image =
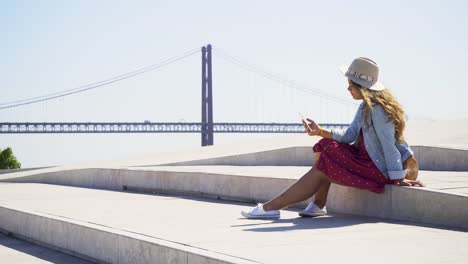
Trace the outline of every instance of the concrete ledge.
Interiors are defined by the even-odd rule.
[[[97,263],[173,263],[196,264],[207,263],[211,264],[224,263],[256,263],[251,261],[226,255],[156,238],[115,229],[93,224],[27,210],[21,210],[0,206],[0,216],[1,230],[19,238],[76,256]]]
[[[264,202],[276,196],[293,183],[310,168],[300,167],[283,168],[283,174],[278,174],[273,177],[235,172],[235,167],[172,167],[161,168],[103,169],[88,169],[69,171],[64,171],[26,177],[10,178],[2,181],[56,184],[99,189],[137,191],[151,193],[174,194],[183,194],[220,199],[250,202]],[[420,189],[387,185],[384,194],[375,194],[369,191],[336,185],[332,185],[327,206],[330,212],[381,217],[390,219],[403,220],[462,228],[468,228],[468,195],[451,193],[424,188]],[[307,200],[295,206],[301,207],[306,206]],[[204,171],[214,171],[218,169],[217,173]]]
[[[84,169],[61,171],[18,177],[12,177],[0,180],[2,182],[29,183],[39,183],[61,185],[96,189],[100,189],[120,191],[124,190],[131,191],[162,194],[180,194],[236,201],[251,202],[267,201],[295,182],[296,178],[274,178],[227,174],[190,171],[176,171],[166,170],[137,168],[125,169],[111,169],[92,168],[88,169]],[[299,169],[300,173],[298,175],[306,172],[310,168],[304,167]],[[308,202],[302,202],[301,206],[306,205]]]
[[[182,161],[158,164],[162,166],[182,166],[205,165],[218,165],[241,166],[313,166],[313,152],[312,147],[288,147],[290,148],[285,148],[255,152],[224,156],[219,156],[203,159]]]
[[[356,215],[374,216],[383,218],[404,220],[422,223],[437,224],[454,227],[468,228],[468,195],[450,193],[433,190],[386,185],[384,194],[378,194],[363,190],[337,185],[332,185],[328,199],[327,207],[332,210],[337,212]]]
[[[249,153],[238,153],[234,155],[222,156],[216,156],[200,159],[195,155],[191,157],[189,155],[184,159],[174,162],[167,163],[163,161],[154,163],[146,166],[184,166],[217,165],[240,166],[313,166],[313,151],[311,146],[299,146]],[[431,146],[411,146],[419,163],[420,170],[451,171],[468,171],[468,150],[464,149],[459,149]]]
[[[425,146],[413,146],[412,149],[414,150],[415,156],[418,160],[420,168],[423,170],[442,171],[468,171],[468,150],[462,149],[456,149],[443,147]]]
[[[51,167],[40,167],[28,168],[12,169],[0,169],[0,174],[14,173],[19,172],[35,170],[45,169],[47,168],[51,168],[54,166],[49,166]]]

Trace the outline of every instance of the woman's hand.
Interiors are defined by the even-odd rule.
[[[302,123],[303,123],[305,129],[309,136],[312,136],[321,134],[321,129],[312,119],[308,118],[306,118],[306,120],[302,119]],[[308,122],[306,122],[307,119]]]
[[[411,156],[403,162],[403,168],[408,170],[406,171],[408,171],[406,176],[405,177],[406,179],[411,180],[416,180],[418,176],[418,164],[416,159],[412,156]]]
[[[413,180],[403,179],[395,182],[396,185],[405,186],[423,187],[425,187],[425,186],[422,182],[418,180]]]

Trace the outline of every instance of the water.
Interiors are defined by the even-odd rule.
[[[141,157],[150,157],[162,152],[170,152],[188,148],[195,148],[201,146],[201,134],[37,134],[33,135],[29,134],[0,135],[0,148],[12,147],[14,154],[22,164],[22,168],[64,165],[68,165],[86,162],[128,159],[133,159]],[[250,139],[271,137],[275,134],[214,134],[215,145],[237,141],[249,140]]]

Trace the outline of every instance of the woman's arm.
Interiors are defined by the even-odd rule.
[[[325,138],[330,138],[332,137],[331,132],[319,126],[318,125],[315,121],[309,118],[306,118],[306,120],[302,120],[304,127],[306,131],[309,136],[315,136],[315,135],[324,137]],[[307,123],[306,121],[307,119]]]
[[[396,146],[399,151],[400,152],[402,161],[404,162],[409,158],[412,156],[414,156],[414,152],[413,151],[407,143],[408,142],[404,142],[400,143],[396,143]]]
[[[406,170],[403,170],[402,162],[402,158],[400,153],[396,146],[395,133],[395,128],[393,122],[388,118],[386,113],[381,105],[376,104],[373,108],[372,115],[372,120],[375,131],[378,138],[382,147],[386,165],[389,176],[391,180],[403,180],[406,174]]]
[[[346,143],[351,143],[355,141],[358,136],[360,127],[360,121],[362,114],[362,112],[363,104],[361,104],[358,109],[351,124],[350,125],[346,130],[337,129],[325,130],[323,134],[328,138],[331,138],[339,142]]]
[[[323,129],[325,128],[320,128],[320,131],[319,136],[322,136],[324,138],[333,138],[333,134],[332,134],[331,130]]]
[[[309,136],[320,136],[324,138],[333,138],[333,134],[331,130],[328,130],[321,127],[312,120],[313,119],[307,118],[308,123],[303,120],[303,124],[305,129]]]

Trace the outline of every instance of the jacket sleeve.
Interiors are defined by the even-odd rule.
[[[332,128],[331,131],[332,135],[332,139],[336,140],[336,141],[349,144],[355,141],[358,135],[359,131],[359,121],[361,113],[362,105],[361,105],[356,113],[352,122],[349,127],[345,130]]]
[[[402,162],[406,161],[409,157],[414,156],[414,152],[413,151],[407,143],[408,142],[405,142],[401,143],[396,143],[396,146],[399,151],[401,155],[401,158]]]
[[[396,145],[395,134],[395,128],[393,123],[387,116],[382,106],[377,104],[373,107],[372,116],[372,120],[376,134],[379,140],[383,150],[384,154],[385,161],[388,173],[390,179],[394,180],[399,179],[403,179],[406,175],[406,170],[403,170],[402,160],[402,156],[399,150]]]

